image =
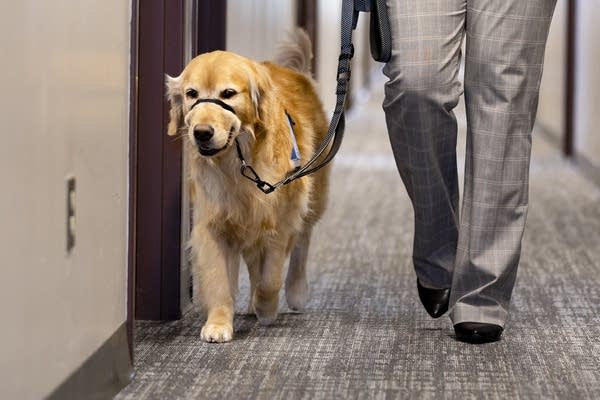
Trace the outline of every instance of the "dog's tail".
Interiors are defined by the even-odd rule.
[[[311,76],[312,70],[312,59],[313,57],[311,41],[307,33],[302,28],[295,28],[288,34],[288,38],[280,42],[277,48],[277,51],[274,62],[280,65],[292,69],[308,76]]]

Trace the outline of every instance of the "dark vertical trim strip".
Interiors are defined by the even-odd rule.
[[[317,72],[316,65],[317,67],[318,35],[318,17],[317,4],[316,0],[298,0],[296,4],[297,9],[296,12],[296,24],[307,32],[311,40],[313,56],[312,65],[313,76],[317,79]]]
[[[137,131],[137,121],[138,89],[137,85],[138,71],[138,14],[139,5],[137,0],[132,0],[130,40],[130,57],[129,130],[129,203],[128,226],[128,249],[127,272],[127,335],[129,346],[129,353],[131,362],[133,363],[134,341],[135,296],[135,279],[136,217],[136,191],[137,187],[136,183],[137,177],[136,163]]]
[[[161,319],[166,321],[181,318],[180,296],[181,242],[181,203],[182,181],[182,143],[166,135],[168,119],[168,105],[164,91],[164,76],[161,75],[160,83],[163,94],[160,98],[163,102],[163,120],[161,133],[162,141],[163,176],[162,195],[162,230],[161,235],[162,247],[162,260],[161,279],[162,283],[161,300]],[[183,0],[177,1],[166,0],[164,16],[165,20],[164,29],[164,51],[163,68],[164,72],[172,76],[178,76],[184,68],[184,23],[185,9]]]
[[[226,46],[227,0],[198,0],[195,7],[196,17],[193,23],[193,27],[192,31],[195,36],[192,52],[195,55],[216,50],[225,50]]]
[[[576,20],[577,4],[576,0],[568,0],[567,5],[567,30],[566,51],[567,55],[566,70],[566,89],[564,137],[563,148],[563,154],[567,157],[572,157],[574,154],[575,104],[576,92],[576,68],[577,64],[576,43]]]
[[[168,119],[168,104],[165,98],[164,74],[177,75],[182,72],[185,52],[185,4],[183,0],[147,0],[139,2],[138,15],[139,25],[137,71],[137,139],[133,145],[135,152],[135,217],[132,223],[135,228],[135,252],[132,256],[135,264],[135,315],[137,319],[164,320],[178,319],[181,315],[180,299],[181,281],[181,216],[182,166],[181,143],[166,135],[166,127]],[[196,1],[195,8],[197,14],[195,51],[207,51],[225,48],[226,16],[226,2],[217,0]]]
[[[190,52],[192,58],[197,54],[198,42],[198,32],[199,28],[198,24],[199,14],[199,10],[200,6],[198,4],[199,0],[192,0],[191,13],[191,33],[192,37],[190,39],[190,43],[191,47]]]
[[[160,319],[161,285],[161,227],[162,159],[163,91],[158,82],[162,74],[163,33],[163,0],[144,0],[139,6],[138,89],[137,159],[136,234],[136,319]]]
[[[184,24],[184,0],[145,0],[139,4],[138,79],[138,115],[136,153],[137,157],[136,206],[136,249],[135,278],[136,282],[135,311],[136,319],[169,320],[180,318],[179,280],[180,264],[180,240],[181,159],[181,144],[166,135],[167,112],[168,106],[165,97],[164,74],[178,75],[183,68]]]

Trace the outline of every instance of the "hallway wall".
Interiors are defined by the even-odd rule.
[[[600,75],[597,71],[597,67],[600,63],[600,47],[597,42],[600,35],[600,0],[576,2],[575,28],[576,46],[575,50],[576,64],[574,131],[574,149],[576,156],[592,164],[596,171],[600,171],[600,136],[596,133],[600,122],[598,110],[600,103]],[[537,123],[541,126],[562,145],[565,136],[564,127],[566,91],[565,90],[567,36],[567,10],[568,0],[558,0],[550,30],[546,50],[537,119]]]
[[[576,31],[577,45],[576,49],[577,65],[576,73],[577,79],[576,85],[575,112],[575,150],[578,154],[582,155],[600,171],[600,135],[598,131],[600,126],[600,74],[597,69],[600,64],[600,0],[578,1],[576,16],[577,20]]]
[[[227,5],[227,50],[258,60],[267,60],[273,57],[278,41],[286,35],[286,31],[295,25],[295,1],[289,0],[228,0]]]
[[[337,63],[340,50],[340,30],[341,8],[341,0],[319,0],[317,12],[318,18],[317,27],[319,34],[317,75],[319,86],[319,92],[326,111],[333,112],[335,105],[335,98]]]
[[[562,143],[565,134],[564,129],[566,85],[566,61],[567,17],[567,0],[558,0],[556,6],[549,33],[544,62],[544,67],[541,84],[537,118],[537,123],[541,125],[546,131],[557,139]]]
[[[0,2],[0,51],[3,61],[0,67],[0,119],[3,133],[0,148],[0,181],[3,185],[0,200],[0,269],[0,308],[2,316],[0,335],[0,399],[37,399],[47,396],[105,342],[126,320],[126,306],[128,185],[130,1],[102,0],[82,2],[74,0],[39,1],[22,0]],[[76,178],[75,211],[76,243],[70,255],[66,250],[66,178],[71,175]]]

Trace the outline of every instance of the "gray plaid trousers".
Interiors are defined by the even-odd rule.
[[[389,135],[397,166],[414,208],[415,226],[413,261],[418,279],[426,286],[441,288],[451,287],[450,307],[453,323],[470,322],[494,323],[504,327],[521,251],[521,243],[528,207],[528,183],[532,128],[535,119],[545,46],[556,0],[388,0],[393,46],[392,58],[383,69],[389,80],[385,86],[384,108]],[[458,79],[462,40],[466,34],[464,94],[467,112],[467,138],[464,194],[460,218],[456,155],[457,124],[453,111],[464,88]]]

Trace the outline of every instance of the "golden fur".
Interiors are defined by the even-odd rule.
[[[234,303],[240,259],[244,259],[248,267],[251,284],[251,303],[249,307],[264,325],[276,320],[279,294],[282,285],[285,259],[290,255],[290,263],[285,281],[287,302],[291,309],[302,309],[308,299],[306,261],[312,228],[324,212],[328,187],[328,168],[281,187],[273,193],[265,194],[240,174],[240,161],[235,150],[235,138],[239,141],[245,158],[264,180],[273,183],[284,177],[292,168],[290,157],[292,147],[285,110],[294,118],[297,142],[304,162],[309,159],[327,131],[327,120],[309,74],[310,42],[303,31],[292,34],[293,40],[281,47],[277,65],[269,62],[259,63],[229,52],[217,51],[198,56],[189,63],[178,78],[167,77],[167,93],[171,105],[168,135],[182,134],[190,162],[189,175],[194,213],[191,242],[195,295],[207,313],[207,320],[201,331],[201,338],[212,343],[232,340]],[[219,98],[235,109],[235,115],[214,103],[201,103],[190,109],[197,98]],[[193,133],[211,128],[214,133],[209,142],[198,142]],[[213,155],[201,154],[205,151],[219,151]]]

